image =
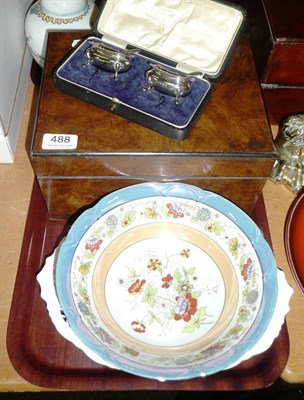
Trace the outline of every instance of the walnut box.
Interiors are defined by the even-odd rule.
[[[30,152],[30,159],[45,200],[51,219],[66,219],[80,212],[111,191],[125,186],[148,181],[167,182],[185,182],[220,194],[234,202],[247,212],[252,210],[272,169],[276,157],[267,118],[253,61],[249,39],[246,35],[242,37],[223,76],[215,85],[213,94],[204,112],[198,120],[190,136],[182,141],[176,141],[159,134],[154,131],[64,93],[55,87],[52,77],[53,69],[66,53],[74,40],[86,35],[86,32],[50,32],[49,36],[44,73],[40,89],[40,95],[35,127]]]

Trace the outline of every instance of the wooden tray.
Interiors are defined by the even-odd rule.
[[[58,243],[66,234],[72,222],[50,220],[38,185],[35,180],[31,198],[12,302],[7,335],[7,348],[10,359],[15,369],[25,379],[36,386],[58,389],[83,390],[117,390],[122,391],[149,390],[251,390],[268,386],[278,378],[286,365],[289,353],[289,341],[287,329],[285,324],[271,347],[261,355],[256,356],[234,368],[205,378],[199,378],[183,381],[167,382],[163,383],[130,375],[121,371],[113,370],[95,363],[87,357],[84,353],[62,337],[55,328],[50,319],[44,302],[40,296],[36,275],[43,265],[46,257],[51,254]],[[270,236],[263,198],[260,197],[251,217],[258,223],[266,239],[270,242]]]

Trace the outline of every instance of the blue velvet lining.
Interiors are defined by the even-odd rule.
[[[86,39],[67,59],[57,71],[57,76],[61,79],[84,88],[85,91],[91,91],[107,97],[110,99],[115,98],[128,107],[133,108],[176,127],[185,127],[190,121],[195,112],[201,104],[207,93],[210,89],[210,82],[200,78],[195,78],[195,81],[190,83],[191,87],[191,93],[181,99],[180,104],[175,104],[175,98],[169,95],[163,94],[152,88],[147,91],[142,90],[147,87],[145,76],[145,72],[151,68],[149,62],[154,61],[144,56],[139,54],[132,58],[132,68],[128,71],[123,73],[119,73],[118,80],[115,81],[114,74],[97,68],[91,64],[85,68],[83,66],[87,60],[85,53],[86,49],[90,46],[89,40],[93,40],[97,42],[102,40],[95,37]]]

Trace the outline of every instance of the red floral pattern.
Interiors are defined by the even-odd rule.
[[[162,284],[162,288],[167,288],[165,289],[169,288],[172,282],[173,278],[171,274],[168,274],[166,277],[162,278],[162,280],[164,283]]]
[[[138,333],[145,333],[146,330],[146,326],[143,324],[136,321],[132,321],[131,326],[134,331]]]
[[[184,214],[182,209],[178,207],[175,204],[169,203],[168,202],[167,207],[169,210],[169,215],[171,215],[175,218],[182,217],[180,218],[184,217]]]
[[[242,269],[241,273],[242,277],[243,275],[244,281],[248,281],[247,280],[252,274],[253,260],[252,262],[251,258],[248,258],[246,263],[244,264]]]
[[[102,239],[99,239],[93,235],[90,239],[86,242],[85,249],[90,251],[93,252],[98,250],[103,241]]]
[[[178,313],[175,314],[174,319],[177,321],[183,319],[185,322],[189,322],[192,316],[196,313],[197,309],[197,301],[196,299],[192,297],[190,293],[188,293],[184,296],[181,296],[176,299],[178,303]]]
[[[138,294],[145,283],[146,282],[145,279],[142,279],[141,282],[138,278],[128,289],[128,292],[133,295]]]

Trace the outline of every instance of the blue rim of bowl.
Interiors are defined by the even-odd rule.
[[[93,207],[83,212],[73,224],[59,251],[56,267],[56,289],[58,298],[64,313],[71,328],[85,346],[114,368],[142,377],[161,380],[181,380],[212,375],[225,369],[234,364],[261,339],[270,322],[276,305],[278,292],[276,263],[271,249],[260,230],[251,218],[237,206],[220,195],[188,184],[178,183],[156,183],[152,182],[133,185],[116,191],[104,197]],[[250,330],[242,341],[224,354],[208,362],[191,366],[167,368],[154,367],[137,363],[121,356],[104,346],[84,327],[80,316],[77,312],[74,302],[70,285],[70,276],[71,266],[74,254],[80,240],[90,226],[103,215],[116,207],[133,200],[147,198],[153,196],[178,197],[199,202],[215,209],[227,217],[239,227],[252,243],[261,265],[263,276],[263,291],[262,300],[258,314]]]

